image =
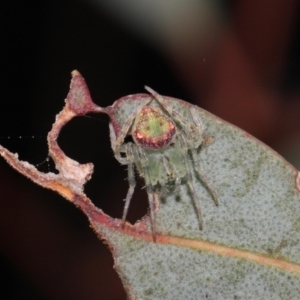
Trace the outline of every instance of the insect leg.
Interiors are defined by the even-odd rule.
[[[126,155],[127,149],[125,145],[118,146],[118,150],[116,147],[116,137],[114,129],[112,123],[109,123],[110,138],[111,142],[112,149],[114,153],[115,158],[123,165],[127,165],[128,164],[128,160],[127,157],[122,157],[121,153],[125,153]]]
[[[134,166],[133,161],[134,157],[133,156],[131,147],[131,143],[128,143],[126,149],[127,147],[127,158],[129,162],[128,167],[128,173],[129,189],[127,193],[127,195],[125,199],[125,204],[123,212],[122,221],[122,227],[126,226],[125,225],[126,218],[128,211],[129,206],[134,192],[135,186],[136,188],[136,183],[134,171]]]
[[[200,231],[201,230],[203,229],[203,221],[202,214],[200,206],[200,202],[198,198],[194,188],[194,184],[193,177],[191,171],[193,169],[191,163],[189,159],[188,154],[187,144],[180,138],[182,137],[178,137],[179,142],[181,147],[184,152],[183,158],[186,166],[187,183],[191,192],[194,203],[198,218]]]
[[[191,106],[189,109],[193,120],[200,132],[198,132],[202,135],[204,128],[204,126],[200,117],[195,108]]]
[[[148,197],[150,212],[150,220],[152,229],[153,241],[156,242],[156,230],[155,205],[155,201],[153,189],[151,182],[149,171],[148,159],[147,158],[143,149],[140,148],[135,145],[132,145],[133,154],[136,156],[135,159],[140,161],[140,163],[142,171],[146,186]]]
[[[121,132],[119,132],[116,134],[112,124],[110,122],[110,131],[113,131],[114,139],[113,141],[112,139],[112,145],[113,151],[114,151],[116,155],[119,151],[121,146],[124,142],[124,140],[128,133],[130,128],[132,125],[137,115],[142,108],[147,105],[153,100],[150,96],[149,99],[141,99],[137,102],[136,100],[136,105],[135,110],[125,119],[127,119],[122,126]],[[112,138],[112,134],[111,132],[111,136]]]
[[[167,97],[164,97],[159,94],[152,89],[146,86],[145,85],[145,89],[151,94],[155,97],[155,98],[162,106],[168,113],[181,127],[184,132],[188,135],[192,135],[199,138],[196,142],[196,147],[197,147],[201,144],[204,127],[200,118],[197,114],[197,111],[192,107],[194,106],[188,106],[187,108],[189,111],[191,115],[187,117],[187,116],[184,117],[169,105],[167,100],[164,99]],[[191,118],[193,122],[190,121],[190,117]]]
[[[219,203],[216,193],[212,187],[211,186],[209,181],[207,177],[201,170],[200,166],[199,159],[197,156],[196,150],[192,148],[189,150],[191,151],[193,160],[197,165],[195,169],[199,176],[202,182],[211,195],[214,201],[216,206],[220,205],[219,204]]]

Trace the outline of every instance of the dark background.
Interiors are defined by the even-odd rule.
[[[6,1],[1,11],[1,70],[2,76],[0,110],[0,143],[13,152],[18,152],[22,160],[26,160],[33,164],[39,164],[47,158],[46,136],[57,114],[62,108],[68,91],[71,71],[77,68],[85,78],[94,101],[102,107],[110,105],[117,99],[128,94],[143,92],[143,86],[148,85],[160,93],[192,102],[241,127],[274,148],[300,167],[299,156],[292,155],[300,149],[299,38],[300,21],[297,1],[261,0],[258,4],[251,1],[226,1],[223,6],[224,24],[226,28],[207,52],[197,51],[187,59],[182,59],[185,53],[154,47],[103,10],[83,0],[43,1],[17,1]],[[11,169],[4,161],[0,159],[0,299],[127,299],[120,280],[113,268],[113,260],[108,250],[90,229],[86,217],[71,204],[52,192],[37,186]],[[63,130],[58,142],[67,155],[81,163],[94,162],[95,172],[85,191],[97,206],[113,217],[120,218],[127,189],[126,172],[113,158],[108,133],[108,120],[106,116],[97,115],[92,118],[81,117],[71,121]],[[147,212],[147,200],[140,181],[129,211],[129,221],[134,222]],[[40,170],[54,172],[53,164],[45,162],[39,165]],[[203,65],[204,56],[208,62]]]

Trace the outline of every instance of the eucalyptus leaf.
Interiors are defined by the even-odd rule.
[[[219,201],[219,207],[215,206],[209,193],[194,172],[194,179],[197,193],[200,198],[204,224],[203,230],[199,230],[197,217],[191,195],[185,183],[181,183],[179,195],[170,194],[161,199],[156,217],[158,238],[156,242],[120,233],[96,224],[97,231],[105,234],[113,251],[115,266],[128,293],[129,299],[299,299],[300,291],[300,195],[297,185],[298,171],[276,153],[243,131],[198,108],[197,111],[204,125],[204,138],[208,143],[203,143],[198,152],[201,170],[213,185]],[[184,112],[188,104],[173,98],[165,97],[177,111]],[[142,103],[148,95],[140,95]]]
[[[116,269],[123,283],[129,299],[172,299],[300,299],[300,173],[275,152],[245,132],[225,122],[203,110],[178,99],[162,96],[163,109],[170,107],[182,117],[176,120],[177,126],[194,119],[201,120],[201,145],[191,149],[196,151],[196,157],[186,156],[191,163],[190,170],[192,174],[193,186],[201,204],[203,229],[199,228],[199,222],[191,189],[186,184],[191,181],[181,179],[178,188],[166,193],[161,198],[156,192],[155,197],[156,233],[154,237],[149,215],[133,225],[112,218],[96,207],[83,191],[84,184],[92,177],[93,164],[81,164],[66,156],[57,143],[57,139],[63,126],[74,117],[91,112],[108,114],[110,118],[110,129],[113,151],[117,154],[120,144],[125,143],[126,134],[130,134],[131,122],[139,109],[155,100],[156,94],[139,94],[123,97],[107,108],[98,107],[92,100],[84,80],[78,71],[73,71],[70,91],[66,99],[66,105],[58,115],[48,136],[49,154],[54,160],[58,174],[40,172],[33,165],[19,160],[17,155],[0,146],[0,153],[10,165],[39,185],[54,190],[81,209],[88,217],[91,225],[98,235],[109,247],[113,255]],[[204,174],[216,194],[219,205],[212,198],[212,194],[198,172],[197,168]],[[192,136],[186,137],[181,132],[183,140],[192,141]]]

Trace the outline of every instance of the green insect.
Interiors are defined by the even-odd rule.
[[[128,210],[136,184],[134,167],[138,171],[139,175],[144,178],[149,201],[151,226],[154,240],[156,236],[155,211],[155,195],[162,195],[168,191],[169,187],[177,189],[182,181],[186,182],[190,190],[198,217],[200,230],[203,225],[200,203],[194,188],[193,173],[195,169],[204,184],[211,194],[216,205],[218,205],[218,200],[205,175],[201,172],[198,159],[197,150],[203,141],[204,126],[199,115],[194,107],[186,104],[186,112],[184,113],[175,109],[172,105],[172,98],[160,95],[148,87],[144,87],[151,95],[139,94],[124,97],[116,101],[112,106],[104,110],[110,117],[110,133],[112,148],[116,158],[122,165],[128,165],[128,173],[129,189],[126,197],[122,220],[124,227]],[[125,137],[132,136],[132,141],[125,142]]]

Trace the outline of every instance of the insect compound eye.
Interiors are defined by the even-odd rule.
[[[144,107],[138,114],[134,124],[132,136],[136,144],[140,145],[145,148],[154,149],[160,149],[168,145],[172,142],[174,137],[176,133],[176,128],[175,123],[164,114],[160,109],[156,108],[148,107]]]

